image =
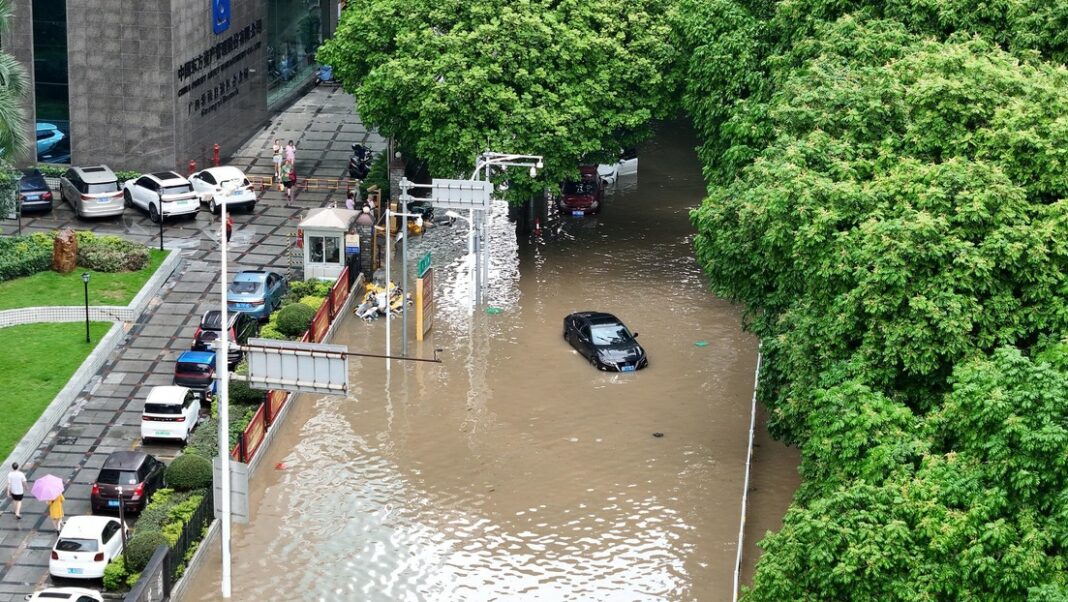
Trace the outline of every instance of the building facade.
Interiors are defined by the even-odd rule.
[[[14,0],[15,14],[10,34],[3,38],[3,48],[26,65],[33,81],[26,109],[37,141],[35,152],[21,161],[84,165],[106,163],[114,169],[142,170],[185,169],[192,160],[201,168],[211,161],[215,143],[225,158],[266,124],[272,111],[282,107],[315,79],[314,54],[320,44],[335,28],[340,10],[337,0]]]

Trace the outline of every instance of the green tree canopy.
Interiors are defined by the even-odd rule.
[[[664,114],[671,105],[669,67],[675,58],[664,13],[668,3],[663,0],[640,0],[624,3],[609,0],[575,1],[524,0],[520,2],[490,4],[455,0],[359,0],[348,4],[334,38],[319,51],[319,61],[331,64],[346,90],[354,94],[362,118],[427,162],[431,173],[444,178],[471,172],[476,154],[486,150],[544,155],[546,167],[538,185],[517,169],[507,174],[517,192],[528,192],[575,174],[578,161],[613,154],[646,134],[651,118]]]

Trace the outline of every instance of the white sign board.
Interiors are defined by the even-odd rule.
[[[318,343],[306,343],[257,338],[249,341],[245,348],[248,359],[248,381],[252,388],[342,395],[347,394],[348,384],[347,346]]]
[[[491,205],[492,182],[483,181],[442,179],[434,178],[431,185],[432,190],[431,199],[435,208],[468,210],[472,209],[484,211],[489,209]]]
[[[231,511],[231,521],[239,523],[249,523],[248,486],[248,465],[231,459],[229,463],[230,469]],[[220,457],[216,456],[213,460],[214,517],[221,518],[222,512],[221,504],[222,498],[221,478],[222,474]]]

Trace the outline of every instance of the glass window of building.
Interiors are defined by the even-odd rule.
[[[36,120],[36,146],[37,160],[43,162],[70,163],[70,110],[68,79],[67,12],[65,0],[33,0],[32,6],[33,22],[34,88]]]
[[[268,79],[268,106],[272,105],[309,78],[315,68],[315,54],[323,39],[322,21],[324,14],[323,2],[319,0],[267,0],[267,18],[266,22],[267,42],[266,56]]]

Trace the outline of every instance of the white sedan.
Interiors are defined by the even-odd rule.
[[[189,180],[202,202],[208,202],[211,213],[216,213],[222,204],[226,204],[227,208],[244,207],[250,211],[254,208],[257,198],[250,182],[243,172],[235,167],[229,166],[221,166],[207,168],[191,175]]]
[[[121,522],[116,518],[104,516],[72,516],[64,524],[57,540],[52,549],[49,565],[49,573],[56,577],[96,579],[102,577],[108,563],[122,552]]]
[[[103,596],[97,591],[84,588],[74,587],[55,587],[39,591],[26,597],[27,602],[103,602]]]
[[[175,172],[169,171],[144,174],[137,178],[126,181],[123,187],[124,202],[128,206],[135,206],[146,211],[153,222],[157,222],[162,218],[198,213],[200,205],[197,196],[188,180]]]

